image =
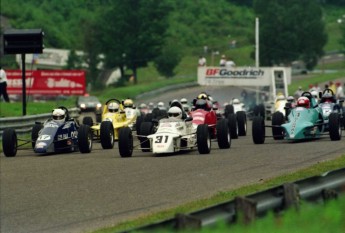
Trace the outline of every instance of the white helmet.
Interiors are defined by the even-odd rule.
[[[66,114],[64,110],[60,109],[54,109],[52,113],[52,117],[55,122],[59,123],[63,123],[65,120]]]
[[[141,103],[139,107],[140,109],[145,108],[147,108],[147,105],[145,103]]]
[[[182,111],[179,107],[173,106],[175,107],[171,107],[168,111],[168,114],[169,118],[183,119],[182,118]]]
[[[280,94],[280,95],[277,96],[277,100],[285,100],[285,96]]]
[[[117,112],[119,109],[119,104],[115,102],[112,102],[108,104],[108,111],[111,112]]]
[[[240,100],[236,98],[234,99],[233,99],[232,103],[235,104],[239,104],[240,102]]]
[[[317,99],[318,97],[318,92],[315,90],[314,89],[311,93],[313,97]]]
[[[164,107],[164,102],[159,102],[157,105],[158,108]]]
[[[183,98],[180,100],[181,104],[188,104],[188,100],[185,98]]]

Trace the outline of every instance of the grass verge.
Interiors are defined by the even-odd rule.
[[[294,173],[281,176],[269,179],[260,184],[256,184],[225,192],[220,192],[211,197],[194,201],[177,207],[156,213],[151,213],[133,220],[120,223],[113,227],[101,229],[93,232],[94,233],[111,233],[123,231],[145,225],[147,224],[174,217],[176,213],[189,213],[204,208],[231,200],[238,196],[244,196],[281,185],[285,183],[292,182],[306,178],[319,175],[325,172],[345,167],[345,154],[336,159],[316,164],[310,167],[298,171]],[[323,223],[327,225],[327,222]]]

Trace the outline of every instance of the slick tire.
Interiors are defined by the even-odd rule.
[[[128,127],[124,127],[119,130],[119,152],[121,157],[131,157],[133,152],[133,141],[132,130]]]
[[[221,149],[226,149],[230,148],[231,144],[231,138],[228,126],[228,123],[226,119],[221,119],[217,122],[216,129],[217,133],[217,137],[218,147]]]
[[[112,149],[114,146],[114,129],[111,121],[104,121],[101,123],[100,130],[100,138],[101,144],[103,149]]]
[[[11,128],[7,128],[3,130],[2,143],[4,155],[7,157],[15,157],[17,153],[17,136],[15,130]]]
[[[284,122],[285,121],[283,113],[279,112],[274,112],[272,116],[272,133],[274,140],[280,140],[284,139],[284,132],[282,128],[280,127],[273,127],[276,126],[281,126]]]
[[[247,128],[247,120],[246,113],[243,111],[240,111],[236,112],[237,123],[238,129],[238,136],[246,136]]]
[[[252,125],[252,138],[254,143],[257,144],[263,144],[265,140],[265,129],[264,118],[260,117],[261,116],[257,116],[253,118]]]
[[[211,139],[208,126],[209,125],[203,124],[197,126],[197,147],[200,154],[209,154],[211,150]]]
[[[79,129],[78,130],[78,143],[79,151],[82,153],[90,153],[92,149],[93,142],[93,138],[91,130],[89,125],[80,125]]]

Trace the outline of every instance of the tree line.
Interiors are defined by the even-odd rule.
[[[208,0],[188,1],[154,0],[61,0],[57,1],[17,0],[15,5],[11,0],[1,0],[1,14],[9,19],[13,28],[42,28],[46,34],[44,47],[64,48],[72,51],[66,68],[77,68],[83,61],[88,64],[88,78],[91,83],[96,86],[100,71],[97,66],[101,60],[105,69],[119,67],[124,77],[125,69],[131,70],[137,82],[137,69],[152,63],[161,74],[166,77],[173,77],[175,68],[186,54],[191,53],[195,54],[204,44],[211,44],[214,50],[228,46],[227,37],[234,36],[240,40],[242,44],[254,44],[254,32],[252,27],[255,17],[260,17],[260,65],[269,66],[282,64],[287,65],[298,58],[304,61],[308,69],[315,67],[319,58],[324,54],[323,49],[328,40],[323,19],[323,7],[330,5],[345,5],[344,0],[220,0],[212,1]],[[342,26],[343,37],[340,43],[345,51],[345,22]],[[82,60],[75,54],[75,50],[83,50],[85,55]]]

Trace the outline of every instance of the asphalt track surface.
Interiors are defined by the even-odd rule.
[[[34,154],[31,150],[19,151],[15,158],[7,158],[0,154],[0,227],[0,233],[72,233],[88,232],[151,213],[169,208],[198,199],[209,197],[222,191],[231,190],[246,185],[259,183],[276,176],[291,173],[297,170],[325,161],[336,158],[345,153],[344,137],[341,141],[331,141],[328,136],[318,140],[296,143],[284,141],[275,141],[271,138],[267,138],[264,145],[256,145],[252,142],[251,131],[251,124],[249,120],[247,136],[232,140],[231,148],[223,150],[218,149],[216,142],[212,143],[212,152],[207,155],[200,155],[196,150],[184,153],[162,156],[154,156],[150,153],[135,151],[132,158],[120,158],[117,143],[114,149],[108,150],[102,150],[99,143],[94,143],[94,150],[89,154],[73,153],[41,156]],[[186,89],[176,90],[154,100],[166,102],[171,99],[186,97],[190,99],[195,96],[202,90],[208,91],[213,97],[221,102],[228,101],[234,97],[238,97],[241,90],[237,88],[221,87],[215,88],[195,87]]]

